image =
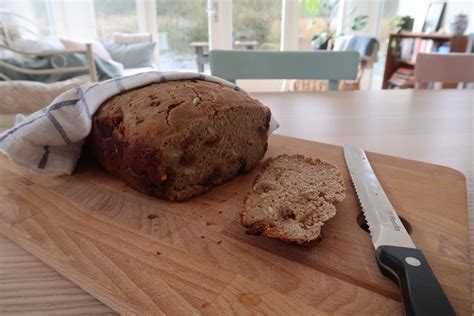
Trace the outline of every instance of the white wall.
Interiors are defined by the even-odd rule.
[[[380,5],[382,1],[366,0],[345,0],[344,3],[342,29],[342,34],[350,34],[369,35],[374,36],[378,33],[377,26],[377,17]],[[369,16],[367,25],[360,31],[352,31],[351,29],[352,23],[355,17],[361,15],[367,15]]]
[[[376,25],[377,9],[382,1],[368,0],[344,0],[345,28],[344,33],[349,34],[357,33],[358,34],[377,34]],[[465,34],[474,33],[474,0],[446,0],[447,4],[442,27],[445,32],[449,33],[449,24],[454,16],[461,13],[467,14],[469,19],[469,26]],[[439,2],[435,0],[398,0],[398,15],[408,15],[414,17],[415,21],[413,31],[420,32],[422,28],[425,19],[429,4],[432,2]],[[350,29],[351,22],[354,16],[360,15],[361,14],[365,14],[369,15],[369,23],[361,32],[352,32]],[[348,14],[351,10],[355,9],[353,16],[348,16]]]
[[[399,0],[399,5],[398,14],[403,16],[408,15],[416,19],[415,20],[413,30],[415,32],[421,32],[424,21],[429,3],[433,0],[415,0],[417,1],[409,0]]]
[[[445,33],[449,33],[449,24],[454,16],[460,13],[468,14],[469,22],[468,28],[465,34],[474,33],[474,0],[446,0],[447,5],[444,16],[444,19],[442,27]],[[399,0],[399,7],[398,14],[405,15],[409,15],[415,18],[414,31],[417,32],[421,31],[428,8],[429,4],[435,0],[419,0],[415,1],[411,0]]]
[[[468,15],[469,22],[468,27],[465,33],[466,34],[474,33],[474,0],[449,0],[446,8],[444,24],[444,29],[449,33],[449,24],[453,17],[461,13]]]

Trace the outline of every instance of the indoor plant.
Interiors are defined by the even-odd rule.
[[[393,30],[396,34],[396,35],[394,39],[390,44],[391,50],[392,50],[392,54],[395,58],[399,58],[400,56],[400,38],[399,34],[403,31],[405,31],[409,32],[412,30],[414,22],[414,18],[408,15],[404,16],[396,15],[398,16],[393,17],[390,24],[391,24],[392,32]]]
[[[318,34],[315,34],[312,39],[312,44],[315,49],[326,49],[330,39],[334,37],[335,30],[331,26],[333,19],[337,16],[339,0],[305,0],[305,7],[308,13],[312,16],[314,16],[313,23],[314,23],[317,17],[323,18],[325,22],[324,30]],[[351,30],[356,31],[362,30],[368,24],[368,15],[357,15],[352,21]],[[355,9],[349,14],[353,16]]]

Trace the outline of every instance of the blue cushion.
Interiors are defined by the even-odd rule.
[[[125,68],[133,68],[152,67],[153,54],[156,44],[155,42],[151,43],[132,43],[128,44],[110,43],[104,43],[105,47],[111,56],[113,60],[114,60],[123,64]]]

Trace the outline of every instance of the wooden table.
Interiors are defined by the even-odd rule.
[[[474,92],[450,90],[434,91],[388,90],[382,91],[331,92],[322,94],[306,93],[257,93],[253,95],[272,108],[273,116],[280,122],[281,126],[276,133],[296,137],[341,145],[345,143],[363,147],[367,150],[449,166],[462,171],[467,177],[469,201],[470,231],[471,241],[474,236],[473,219],[474,158],[473,154],[474,144]],[[0,314],[29,314],[33,313],[52,314],[114,314],[114,312],[45,265],[5,238],[0,236]],[[471,271],[473,271],[474,249],[471,242]]]
[[[205,49],[209,49],[209,42],[192,42],[191,41],[190,46],[195,48],[196,58],[196,62],[198,70],[198,72],[204,72],[204,66],[208,61],[209,54],[205,53]],[[234,47],[237,48],[244,48],[248,50],[251,50],[256,48],[259,42],[255,41],[234,41]]]

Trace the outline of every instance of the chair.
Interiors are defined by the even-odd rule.
[[[369,85],[373,74],[372,71],[373,65],[378,59],[378,53],[380,45],[377,39],[373,37],[361,35],[345,35],[336,37],[333,41],[333,46],[331,41],[327,48],[336,51],[358,51],[361,57],[359,65],[359,68],[356,80],[352,81],[344,81],[345,86],[342,88],[349,90],[360,90],[361,84],[365,86]]]
[[[26,39],[30,39],[34,41],[40,41],[42,38],[42,32],[46,33],[47,29],[38,25],[26,18],[15,13],[3,10],[0,10],[0,66],[17,73],[23,74],[34,75],[80,74],[86,72],[88,73],[92,81],[97,81],[97,72],[92,47],[90,44],[86,44],[84,48],[75,52],[85,54],[87,61],[87,65],[81,66],[69,66],[67,60],[67,56],[71,53],[63,49],[59,50],[55,49],[43,51],[27,51],[17,48],[14,41],[20,39],[23,33]],[[33,69],[16,66],[4,61],[5,56],[13,56],[26,59],[35,57],[42,57],[51,61],[52,68],[40,69]],[[0,73],[0,80],[8,81],[12,79],[3,73]]]
[[[425,89],[430,87],[432,82],[442,82],[444,89],[448,87],[453,88],[457,87],[452,83],[465,83],[474,82],[474,54],[462,53],[437,54],[435,53],[419,53],[417,56],[415,70],[415,87],[418,89]]]
[[[359,53],[347,51],[335,52],[320,51],[316,52],[293,52],[257,51],[221,50],[214,50],[210,52],[210,66],[212,74],[232,82],[238,79],[306,79],[329,80],[329,90],[337,90],[339,80],[354,80],[356,77],[359,59]]]

